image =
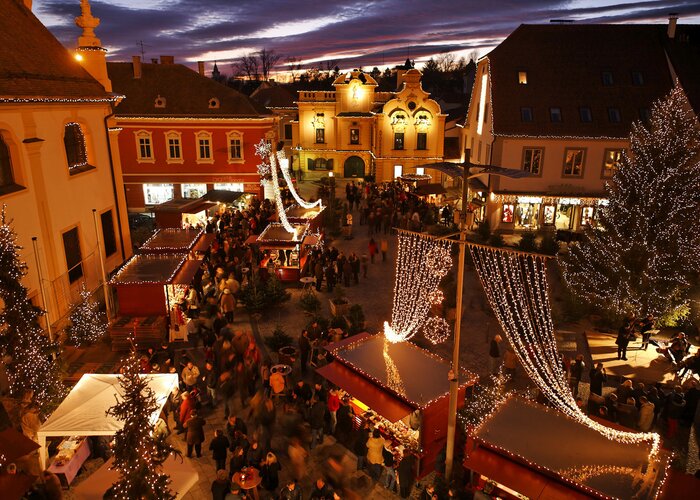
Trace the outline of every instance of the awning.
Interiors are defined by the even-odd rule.
[[[246,245],[253,245],[258,243],[258,235],[250,235],[246,240],[244,243]]]
[[[200,212],[205,211],[217,206],[217,203],[209,201],[205,201],[200,198],[197,202],[187,206],[183,208],[182,213],[189,214],[196,214]]]
[[[312,234],[311,235],[307,235],[304,239],[302,243],[304,245],[316,246],[319,242],[320,239],[318,235]]]
[[[199,253],[203,253],[207,251],[211,246],[215,239],[215,235],[211,233],[206,233],[199,238],[192,251]]]
[[[353,371],[338,361],[334,361],[329,364],[317,369],[316,372],[366,405],[375,412],[392,422],[396,422],[413,412],[413,408],[406,403],[398,399],[364,377]]]
[[[174,277],[171,282],[171,284],[187,285],[191,284],[195,275],[201,266],[203,260],[186,260],[183,265],[178,272]]]
[[[199,200],[205,200],[213,202],[224,203],[232,203],[245,194],[246,193],[241,192],[237,192],[225,190],[210,190],[204,195]]]
[[[445,188],[441,184],[437,183],[433,183],[429,184],[419,185],[415,190],[415,194],[421,196],[431,195],[446,194],[447,192]]]

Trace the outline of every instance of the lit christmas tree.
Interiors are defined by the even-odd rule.
[[[458,413],[459,419],[467,428],[468,432],[477,427],[485,420],[507,399],[513,394],[513,391],[506,390],[505,386],[510,378],[501,370],[495,375],[491,374],[487,383],[477,385],[470,396],[466,398],[464,406]]]
[[[24,398],[27,394],[32,393],[32,400],[39,405],[43,413],[49,413],[60,401],[64,396],[66,391],[61,381],[61,376],[58,364],[52,360],[50,353],[58,346],[50,342],[37,321],[43,311],[33,305],[27,295],[27,290],[20,281],[27,273],[27,264],[20,260],[18,251],[22,248],[16,244],[16,235],[6,215],[5,205],[0,214],[0,297],[2,304],[0,308],[0,353],[11,358],[8,368],[11,395],[16,398]]]
[[[602,309],[618,315],[629,311],[645,315],[651,313],[667,321],[683,316],[688,310],[688,297],[694,274],[700,270],[700,226],[696,223],[700,207],[700,128],[683,91],[677,85],[667,96],[653,105],[649,124],[633,123],[630,139],[631,152],[624,154],[608,188],[609,205],[601,210],[599,227],[586,229],[583,241],[572,246],[569,257],[561,259],[565,279],[571,290]]]
[[[73,310],[70,316],[71,325],[68,331],[68,338],[75,346],[79,347],[97,342],[106,334],[107,328],[106,317],[98,308],[98,304],[91,299],[91,295],[89,291],[83,283],[80,293],[82,300]]]
[[[131,354],[125,361],[120,379],[120,384],[123,394],[122,400],[108,410],[107,414],[115,417],[124,423],[124,427],[115,434],[114,447],[114,462],[112,469],[119,471],[120,478],[112,487],[106,497],[124,500],[138,499],[153,500],[169,500],[177,498],[169,488],[170,479],[168,475],[161,472],[162,465],[171,453],[179,453],[161,437],[153,437],[154,424],[150,419],[158,407],[154,394],[148,386],[147,376],[140,375],[139,358],[133,346]]]

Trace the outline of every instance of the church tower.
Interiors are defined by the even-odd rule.
[[[89,0],[81,0],[81,15],[75,19],[75,24],[83,30],[82,34],[79,38],[75,56],[81,65],[100,83],[101,83],[107,92],[112,92],[112,85],[107,73],[106,58],[106,54],[107,50],[102,47],[100,39],[96,37],[94,30],[100,23],[100,19],[92,16]]]

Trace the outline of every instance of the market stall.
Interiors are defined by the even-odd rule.
[[[215,238],[214,234],[205,233],[203,229],[163,228],[165,229],[157,229],[151,237],[138,249],[138,253],[143,254],[154,254],[177,253],[187,254],[191,260],[207,252],[211,246]]]
[[[655,498],[663,487],[671,455],[663,449],[650,461],[650,445],[645,443],[633,444],[608,439],[597,431],[576,421],[553,409],[519,397],[511,397],[493,412],[487,420],[473,432],[466,451],[464,466],[476,473],[475,484],[502,498],[580,499],[587,498]]]
[[[323,223],[323,219],[322,214],[326,208],[322,206],[317,206],[307,209],[296,204],[292,204],[284,210],[288,221],[292,224],[308,224],[309,230],[315,232],[320,229]],[[274,222],[279,222],[279,215],[276,213],[269,219]]]
[[[268,273],[274,272],[281,281],[298,282],[310,248],[319,244],[319,235],[309,234],[309,224],[294,224],[295,233],[290,233],[279,223],[270,223],[259,236],[251,236],[245,243],[251,245],[257,245],[263,256],[260,265],[261,275],[264,276]]]
[[[119,374],[84,374],[68,395],[41,427],[38,432],[40,463],[42,470],[46,468],[47,458],[47,437],[72,437],[66,445],[63,462],[64,466],[74,458],[79,453],[86,437],[93,436],[112,436],[123,427],[123,422],[106,413],[122,396],[122,389],[119,383]],[[178,374],[150,374],[144,376],[148,381],[148,386],[156,397],[157,407],[151,418],[152,422],[156,421],[169,395],[178,383]],[[73,455],[68,453],[69,449],[74,451]]]
[[[356,423],[369,420],[396,449],[415,455],[418,460],[418,476],[421,477],[433,470],[436,458],[446,441],[449,398],[449,362],[409,342],[388,343],[382,335],[361,334],[354,337],[328,346],[333,362],[317,369],[317,373],[327,379],[351,397],[350,403],[358,419]],[[477,382],[478,377],[463,370],[460,380],[458,401],[463,401],[466,389]]]
[[[202,197],[197,199],[181,198],[176,198],[155,206],[153,210],[155,215],[156,227],[161,228],[190,228],[205,227],[207,220],[217,212],[219,207],[219,203],[207,200]]]

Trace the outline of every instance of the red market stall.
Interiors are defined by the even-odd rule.
[[[296,204],[292,204],[284,210],[288,221],[292,224],[308,224],[310,231],[316,232],[323,226],[323,218],[322,214],[326,208],[317,206],[309,209],[304,208]],[[279,221],[279,215],[275,213],[271,218],[272,221],[277,222]]]
[[[207,218],[211,216],[218,210],[219,204],[202,198],[194,199],[180,198],[176,198],[155,206],[154,208],[156,227],[161,228],[176,228],[205,226],[207,222]]]
[[[209,234],[200,229],[163,228],[165,229],[157,229],[153,235],[138,249],[139,254],[157,254],[176,253],[187,254],[191,259],[203,254],[210,248],[215,238],[215,234]]]
[[[475,473],[474,484],[492,495],[507,499],[525,498],[554,500],[594,498],[657,498],[664,488],[670,462],[670,453],[661,449],[656,458],[650,459],[650,447],[649,443],[631,444],[608,439],[595,430],[578,422],[558,411],[519,397],[511,397],[495,410],[471,435],[465,454],[464,466]]]
[[[308,224],[299,224],[293,225],[295,232],[290,234],[280,223],[270,223],[259,236],[250,236],[245,243],[249,245],[257,245],[263,256],[260,263],[260,271],[266,270],[261,275],[265,277],[266,273],[274,272],[282,282],[297,282],[301,276],[301,271],[304,267],[309,250],[320,243],[320,235],[308,234]]]
[[[403,453],[413,453],[418,458],[418,477],[422,477],[433,470],[436,457],[446,443],[449,397],[449,378],[450,363],[435,355],[409,342],[388,343],[382,335],[361,334],[327,347],[333,361],[315,371],[351,397],[351,404],[359,422],[369,420],[397,448],[403,449]],[[458,401],[463,401],[466,389],[477,382],[478,377],[466,371],[461,372]]]

